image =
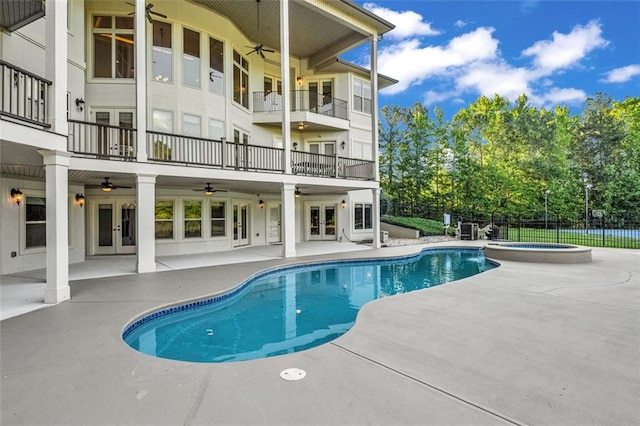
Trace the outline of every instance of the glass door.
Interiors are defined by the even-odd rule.
[[[273,205],[267,204],[267,243],[274,243],[281,242],[281,204]]]
[[[94,110],[95,121],[98,125],[96,130],[97,154],[107,156],[111,156],[130,157],[135,155],[134,139],[133,135],[134,119],[134,111],[128,110]]]
[[[249,244],[248,237],[249,232],[248,219],[248,205],[245,203],[234,203],[232,208],[233,212],[233,246],[235,247]]]
[[[108,201],[98,203],[96,216],[97,220],[96,240],[95,254],[131,254],[136,252],[136,207],[135,203],[126,201]]]
[[[309,221],[308,234],[308,240],[337,240],[337,233],[336,212],[337,206],[334,204],[321,204],[319,205],[310,205],[308,212]]]

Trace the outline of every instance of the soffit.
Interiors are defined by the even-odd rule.
[[[14,31],[45,15],[45,8],[43,0],[2,0],[0,3],[0,27],[5,28],[9,31]]]

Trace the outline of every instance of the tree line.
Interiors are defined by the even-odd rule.
[[[412,107],[386,106],[381,108],[379,127],[380,171],[383,205],[428,206],[435,219],[445,212],[467,215],[505,214],[530,218],[544,216],[546,197],[548,213],[570,219],[584,218],[586,191],[589,208],[605,210],[609,224],[640,217],[640,97],[628,97],[621,101],[615,101],[608,95],[599,93],[593,97],[587,98],[579,114],[572,114],[567,106],[557,106],[551,110],[530,105],[524,94],[513,102],[498,95],[491,98],[483,96],[446,121],[443,109],[435,107],[430,111],[419,102]]]

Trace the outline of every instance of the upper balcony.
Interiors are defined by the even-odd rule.
[[[30,72],[0,60],[0,115],[16,120],[38,126],[49,128],[50,126],[47,121],[49,87],[53,83],[45,79]]]
[[[300,122],[305,129],[349,130],[348,113],[348,102],[340,99],[307,90],[292,90],[291,95],[290,106],[292,127],[297,127]],[[283,102],[281,93],[273,92],[253,92],[253,124],[280,125],[282,121]]]

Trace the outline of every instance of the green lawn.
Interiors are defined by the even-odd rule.
[[[444,235],[444,225],[442,222],[416,217],[400,217],[385,215],[381,216],[381,222],[383,222],[408,228],[419,230],[423,236],[429,236]],[[455,227],[449,227],[448,235],[455,236]]]
[[[575,232],[539,229],[527,228],[517,228],[509,227],[507,236],[502,229],[499,238],[520,242],[539,242],[562,243],[598,247],[627,248],[640,248],[640,240],[628,237],[604,235],[604,245],[602,231],[597,229],[590,229],[588,233],[583,230],[579,230]]]

